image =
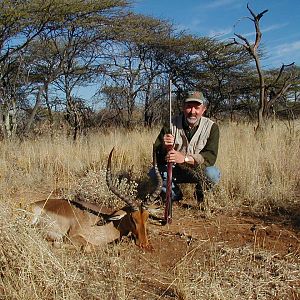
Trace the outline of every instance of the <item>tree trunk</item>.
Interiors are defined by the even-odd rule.
[[[41,101],[41,96],[43,91],[43,87],[41,86],[40,86],[37,93],[35,106],[34,107],[32,111],[29,119],[25,128],[25,135],[27,135],[28,134],[32,124],[35,116],[40,105]]]
[[[12,139],[15,137],[17,128],[17,113],[16,104],[14,100],[10,102],[10,106],[9,104],[8,107],[3,108],[3,106],[2,105],[1,117],[1,121],[0,123],[2,131],[3,137],[5,139]]]

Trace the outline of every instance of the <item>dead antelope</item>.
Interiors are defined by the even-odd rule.
[[[112,149],[109,155],[106,173],[106,181],[109,188],[113,193],[127,204],[121,209],[111,212],[108,208],[85,202],[79,201],[71,201],[64,199],[49,199],[36,202],[32,204],[32,209],[33,215],[32,224],[41,225],[45,232],[46,237],[56,244],[61,242],[66,235],[75,245],[86,245],[88,250],[92,247],[102,246],[113,241],[118,240],[123,236],[125,236],[132,232],[137,246],[146,249],[152,248],[148,240],[146,226],[149,215],[148,211],[141,200],[133,199],[128,196],[124,196],[112,183],[111,167]],[[155,200],[161,191],[162,180],[156,164],[154,154],[154,164],[157,180],[157,185],[155,190],[150,196],[150,201]]]

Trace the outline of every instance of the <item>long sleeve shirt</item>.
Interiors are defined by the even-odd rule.
[[[190,154],[194,159],[196,163],[195,168],[201,168],[214,165],[217,158],[219,142],[219,129],[218,125],[209,119],[204,117],[202,117],[197,125],[192,128],[189,127],[183,115],[181,115],[174,117],[172,123],[172,130],[175,137],[175,142],[174,149],[185,154]],[[163,145],[163,138],[165,134],[170,133],[168,126],[164,126],[161,130],[155,142],[154,147],[156,153],[158,164],[165,164],[166,150]]]

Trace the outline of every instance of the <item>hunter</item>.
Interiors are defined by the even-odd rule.
[[[180,201],[184,195],[177,184],[186,183],[195,183],[195,197],[199,204],[204,201],[204,197],[203,190],[211,187],[219,182],[220,178],[220,170],[214,165],[217,158],[219,142],[219,128],[217,124],[207,117],[203,116],[207,108],[208,103],[202,92],[196,91],[192,91],[187,93],[184,99],[182,113],[172,118],[171,127],[171,132],[169,126],[164,126],[161,130],[154,144],[154,150],[156,154],[159,170],[163,179],[162,196],[163,200],[166,192],[167,170],[167,163],[173,163],[172,176],[172,201]],[[150,169],[149,176],[154,177],[154,171]]]

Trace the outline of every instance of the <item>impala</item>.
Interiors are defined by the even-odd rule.
[[[145,249],[151,249],[152,247],[148,239],[146,226],[149,215],[147,208],[142,200],[137,199],[124,195],[113,185],[111,171],[111,163],[113,148],[110,153],[108,158],[106,174],[106,181],[109,189],[118,197],[127,204],[121,209],[113,211],[105,207],[81,201],[72,201],[64,199],[48,199],[32,203],[32,211],[33,213],[32,224],[40,225],[43,229],[47,239],[53,241],[55,245],[60,244],[65,237],[69,238],[72,243],[84,246],[88,249],[105,245],[114,241],[119,240],[131,232],[134,236],[136,245]],[[154,154],[153,159],[157,180],[156,188],[150,196],[149,202],[155,200],[158,196],[161,190],[162,180],[156,164],[155,156]]]

